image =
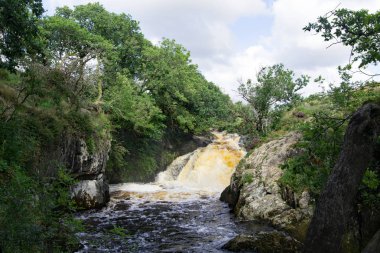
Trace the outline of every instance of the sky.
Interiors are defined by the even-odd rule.
[[[198,65],[200,70],[205,77],[219,86],[236,101],[240,99],[237,93],[239,82],[254,79],[259,70],[263,67],[279,63],[284,63],[285,67],[294,71],[298,75],[305,74],[315,78],[321,75],[329,83],[336,83],[340,81],[336,66],[348,64],[350,49],[338,44],[327,48],[331,44],[323,41],[322,37],[302,30],[304,26],[337,7],[356,10],[367,9],[373,12],[380,9],[380,0],[374,0],[93,0],[42,0],[48,15],[52,15],[56,7],[60,7],[66,5],[70,7],[91,2],[98,2],[111,12],[131,14],[132,18],[140,22],[141,29],[145,36],[155,44],[164,38],[174,39],[190,51],[193,62]],[[301,91],[306,95],[317,92],[323,88],[312,82]],[[366,78],[361,76],[355,76],[356,80]]]

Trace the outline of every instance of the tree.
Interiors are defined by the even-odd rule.
[[[201,132],[211,127],[217,127],[220,120],[224,120],[229,113],[228,105],[232,104],[228,96],[222,93],[216,85],[208,81],[199,73],[198,66],[192,63],[190,57],[190,52],[181,45],[176,43],[174,40],[165,39],[157,46],[151,46],[144,48],[142,62],[142,69],[138,83],[141,93],[147,93],[152,96],[166,117],[166,124],[173,129],[178,128],[187,132]]]
[[[165,117],[155,103],[154,99],[147,94],[138,94],[137,86],[132,83],[126,76],[119,74],[116,79],[118,84],[111,87],[105,92],[105,103],[104,105],[105,111],[109,113],[114,124],[118,128],[132,128],[135,132],[141,136],[146,136],[155,139],[159,139],[162,135],[163,130],[166,126],[162,123]]]
[[[1,0],[0,3],[0,67],[8,68],[9,70],[13,70],[17,66],[20,59],[27,54],[32,55],[38,53],[40,49],[38,39],[38,20],[44,11],[41,0]]]
[[[134,78],[138,77],[141,66],[142,52],[144,47],[149,43],[144,37],[140,30],[139,23],[131,18],[131,16],[124,14],[117,14],[109,12],[101,5],[98,3],[88,3],[90,4],[76,6],[73,10],[67,7],[58,8],[56,12],[56,16],[71,20],[75,22],[81,27],[90,33],[102,37],[107,40],[114,46],[113,51],[113,61],[108,64],[105,68],[105,72],[111,72],[108,76],[116,76],[115,73],[124,69],[128,70],[129,77]],[[116,80],[112,79],[111,82]]]
[[[86,70],[92,65],[96,70],[91,74],[97,78],[92,78],[95,82],[98,92],[97,101],[99,101],[102,95],[102,79],[104,66],[111,57],[113,48],[112,44],[101,36],[94,34],[83,28],[75,21],[58,16],[44,18],[41,29],[45,39],[45,54],[47,58],[47,62],[53,67],[60,69],[66,74],[67,79],[72,81],[68,83],[73,87],[70,87],[71,91],[77,95],[81,95],[88,90],[88,83],[85,83]],[[94,63],[90,64],[91,60]]]
[[[320,16],[315,23],[309,23],[306,27],[302,28],[306,31],[314,31],[321,34],[325,41],[333,41],[333,44],[342,44],[351,47],[351,52],[350,61],[347,68],[350,68],[352,62],[359,62],[359,69],[371,64],[377,64],[380,60],[380,11],[372,14],[365,10],[355,11],[344,9],[338,9],[330,12],[324,16]]]
[[[256,121],[256,130],[261,133],[265,133],[270,124],[270,113],[279,106],[290,105],[301,97],[297,92],[308,84],[309,78],[310,77],[302,75],[301,77],[295,79],[293,71],[286,69],[283,64],[278,64],[271,66],[262,68],[257,75],[257,83],[253,83],[251,79],[245,83],[241,83],[238,89],[238,92],[242,98],[250,104],[254,113]]]

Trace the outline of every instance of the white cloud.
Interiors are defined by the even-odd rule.
[[[275,0],[270,14],[274,17],[270,35],[263,38],[243,52],[237,53],[229,58],[227,63],[222,66],[218,65],[205,70],[205,76],[222,86],[234,99],[238,99],[235,91],[238,85],[236,81],[239,78],[247,79],[248,78],[254,79],[256,74],[260,67],[277,63],[283,63],[298,74],[306,74],[314,78],[321,75],[326,79],[327,83],[339,81],[339,76],[337,70],[337,65],[343,65],[348,62],[349,56],[349,49],[340,45],[335,45],[330,48],[327,48],[330,44],[326,42],[318,35],[309,32],[305,32],[301,29],[310,22],[314,22],[318,16],[321,16],[337,7],[340,1],[322,0]],[[364,1],[346,0],[338,8],[347,8],[356,10],[363,9],[375,10],[380,9],[380,1]],[[313,83],[306,87],[303,91],[306,95],[321,90],[320,86]]]
[[[232,1],[206,0],[126,0],[122,1],[118,0],[69,0],[64,2],[56,0],[45,0],[47,7],[51,15],[51,10],[58,6],[66,5],[71,6],[78,5],[90,2],[99,2],[104,5],[107,9],[118,13],[123,12],[131,14],[133,18],[139,21],[143,32],[149,39],[155,39],[164,37],[173,39],[182,44],[191,51],[194,57],[213,57],[223,54],[229,54],[233,52],[233,36],[229,26],[236,20],[241,17],[260,14],[267,12],[267,8],[264,0],[236,0]]]

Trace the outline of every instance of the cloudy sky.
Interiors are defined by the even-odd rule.
[[[118,13],[127,13],[140,22],[140,27],[147,38],[156,43],[164,37],[174,39],[190,50],[193,59],[207,79],[218,85],[235,100],[239,99],[237,93],[238,81],[253,78],[261,67],[278,63],[284,63],[287,68],[294,70],[296,74],[307,74],[314,78],[321,75],[329,82],[339,81],[336,67],[348,62],[349,50],[339,45],[334,46],[327,49],[328,44],[319,35],[303,32],[302,27],[336,7],[354,9],[368,9],[372,11],[380,10],[380,0],[374,0],[94,0],[42,0],[48,15],[53,14],[56,7],[65,5],[72,6],[93,2],[100,2],[107,10]],[[309,94],[320,90],[317,84],[310,84],[303,92]]]

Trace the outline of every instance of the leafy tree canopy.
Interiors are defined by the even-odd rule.
[[[58,8],[55,15],[62,18],[71,20],[77,23],[81,27],[93,35],[100,36],[109,41],[114,47],[113,49],[116,57],[110,66],[105,70],[114,73],[123,69],[128,69],[130,77],[138,77],[141,64],[141,57],[142,51],[145,45],[150,44],[144,37],[140,30],[139,23],[131,18],[131,16],[124,14],[117,14],[106,11],[103,6],[98,3],[88,3],[90,4],[76,6],[73,10],[67,7]]]
[[[325,41],[333,41],[333,44],[341,43],[343,45],[351,47],[351,56],[353,57],[350,62],[359,62],[359,68],[367,66],[369,64],[377,64],[380,60],[380,12],[370,13],[366,10],[355,11],[344,9],[338,9],[330,12],[327,15],[318,17],[317,22],[308,24],[304,29],[306,31],[314,31],[321,34]]]
[[[0,0],[0,57],[0,66],[12,70],[19,64],[18,62],[23,56],[27,54],[31,55],[39,53],[38,31],[37,22],[43,13],[44,11],[41,0]]]

